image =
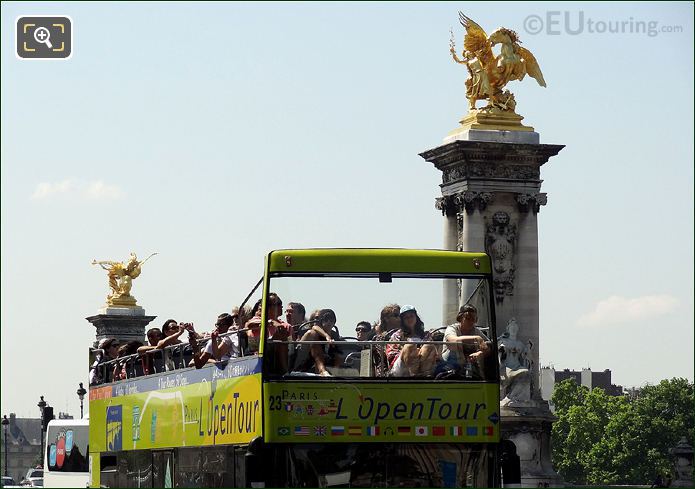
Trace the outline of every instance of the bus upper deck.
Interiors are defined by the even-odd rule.
[[[189,447],[211,447],[195,455],[232,459],[234,484],[241,485],[263,478],[263,484],[288,485],[302,473],[317,485],[391,485],[400,479],[386,478],[387,464],[393,474],[401,473],[402,458],[418,457],[433,485],[448,485],[447,477],[459,485],[493,485],[496,463],[494,447],[499,440],[499,380],[489,257],[483,254],[411,250],[340,250],[278,250],[267,256],[257,316],[215,336],[102,363],[97,383],[90,386],[90,463],[110,481],[109,474],[118,473],[119,452],[127,464],[139,465],[134,452],[155,454],[158,450],[173,449],[171,463],[180,469]],[[461,331],[442,312],[443,294],[452,287],[477,314],[474,330]],[[358,341],[344,329],[374,316],[387,305],[413,304],[415,321],[408,312],[380,318],[382,329],[370,341]],[[231,347],[229,358],[197,368],[189,366],[204,346],[192,344],[225,340]],[[283,299],[319,307],[314,315],[291,328],[280,319]],[[258,457],[284,465],[283,476],[257,468]],[[378,453],[384,464],[374,468],[369,460]],[[117,478],[120,485],[135,484]],[[385,478],[375,481],[376,472]]]

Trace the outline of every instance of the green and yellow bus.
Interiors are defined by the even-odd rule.
[[[92,487],[499,487],[499,375],[490,259],[487,254],[431,250],[372,249],[299,249],[273,251],[267,255],[263,277],[248,299],[260,301],[260,340],[257,348],[248,348],[251,330],[243,324],[226,334],[237,337],[238,351],[227,361],[207,364],[201,368],[188,367],[192,353],[187,342],[167,349],[145,369],[137,355],[125,360],[127,379],[113,382],[108,376],[113,364],[103,364],[103,383],[90,386],[89,468]],[[355,340],[355,324],[375,320],[388,304],[411,305],[424,325],[425,335],[397,340],[382,316],[378,335],[363,341]],[[464,303],[477,308],[476,330],[483,341],[477,346],[487,354],[469,356],[471,345],[444,343],[444,333]],[[321,311],[293,329],[289,337],[270,337],[269,321],[278,314],[278,301],[299,303]],[[423,351],[428,345],[437,352],[433,369],[417,372],[405,368],[396,374],[386,353],[391,347],[404,351],[408,343],[416,343],[410,351]],[[325,340],[306,341],[308,329],[315,330],[327,309],[333,312],[332,330]],[[320,376],[312,360],[318,351],[327,369]],[[461,348],[461,355],[447,358],[446,350]],[[459,298],[451,313],[451,294]]]

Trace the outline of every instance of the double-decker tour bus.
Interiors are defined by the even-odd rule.
[[[499,485],[499,377],[490,258],[485,254],[450,251],[382,249],[307,249],[273,251],[266,256],[264,275],[247,299],[250,306],[257,298],[258,309],[213,340],[202,338],[100,364],[90,389],[90,486],[95,487],[490,487]],[[229,338],[227,360],[193,366],[201,343]],[[369,338],[356,339],[356,324],[378,320]],[[289,302],[293,307],[293,326],[278,320]],[[297,324],[298,303],[305,305],[308,318]]]

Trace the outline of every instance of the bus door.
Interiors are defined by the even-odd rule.
[[[174,454],[173,450],[158,450],[152,452],[153,483],[153,487],[168,488],[173,488],[175,484],[174,477]]]

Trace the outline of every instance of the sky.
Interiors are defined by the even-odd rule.
[[[501,25],[515,30],[538,60],[548,87],[542,89],[532,79],[510,83],[520,115],[541,134],[541,142],[567,145],[541,169],[548,204],[539,212],[540,358],[543,365],[574,369],[612,370],[614,383],[633,387],[674,377],[693,377],[693,3],[284,3],[2,3],[1,10],[1,403],[2,412],[37,417],[40,394],[57,410],[78,413],[77,384],[87,379],[87,347],[94,339],[94,327],[84,319],[103,305],[108,290],[105,272],[91,265],[92,259],[126,259],[131,250],[143,256],[156,252],[132,287],[134,295],[159,326],[168,317],[194,322],[200,330],[209,329],[219,313],[240,302],[260,277],[264,255],[272,249],[299,247],[442,247],[442,216],[434,207],[442,175],[417,154],[437,146],[467,110],[464,87],[466,71],[448,55],[451,28],[461,49],[463,34],[456,11],[462,10],[490,33]],[[63,61],[24,61],[15,57],[14,24],[19,15],[71,15],[74,32],[73,57]]]

